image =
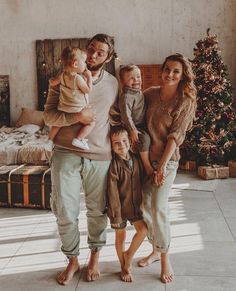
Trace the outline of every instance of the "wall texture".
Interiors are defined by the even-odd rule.
[[[149,64],[162,62],[165,56],[174,52],[181,52],[191,59],[193,55],[193,48],[198,40],[205,36],[206,30],[209,26],[212,33],[218,35],[223,59],[228,67],[232,83],[236,88],[236,0],[201,0],[195,1],[185,0],[63,0],[0,0],[0,75],[10,74],[11,112],[11,119],[13,124],[18,117],[22,106],[37,108],[37,96],[35,39],[58,38],[89,37],[100,32],[107,33],[115,37],[117,51],[123,63]]]

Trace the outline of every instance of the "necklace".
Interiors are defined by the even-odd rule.
[[[102,68],[101,70],[98,77],[96,77],[98,78],[94,80],[93,79],[92,84],[95,85],[100,82],[100,81],[103,77],[104,73],[104,71]]]
[[[160,103],[159,105],[159,109],[160,111],[169,113],[169,111],[170,107],[174,107],[176,105],[177,101],[177,94],[172,98],[168,100],[163,100],[163,96],[161,91],[160,89],[159,99]]]

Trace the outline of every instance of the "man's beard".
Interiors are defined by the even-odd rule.
[[[88,64],[87,63],[87,68],[91,71],[97,71],[101,69],[105,64],[105,60],[104,62],[95,66]]]

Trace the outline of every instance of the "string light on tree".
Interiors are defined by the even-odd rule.
[[[218,40],[216,35],[210,35],[210,29],[208,29],[206,37],[198,41],[194,50],[194,58],[192,61],[194,71],[196,75],[195,83],[198,92],[197,97],[197,106],[196,119],[193,128],[187,135],[184,143],[181,148],[182,158],[185,160],[195,160],[200,165],[226,164],[229,159],[236,159],[236,115],[232,108],[233,100],[232,87],[228,76],[227,69],[220,55],[221,52],[218,45]]]

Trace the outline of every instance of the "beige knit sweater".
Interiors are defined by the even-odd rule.
[[[194,116],[195,116],[195,109],[194,102],[190,98],[185,95],[180,102],[177,98],[174,102],[169,101],[165,102],[161,101],[160,96],[160,87],[152,87],[144,91],[145,98],[147,106],[146,117],[146,121],[148,130],[151,138],[150,155],[150,160],[159,162],[166,146],[168,138],[174,138],[177,145],[176,149],[174,153],[171,158],[171,160],[178,161],[180,158],[179,150],[179,146],[183,143],[187,130],[191,128]]]

